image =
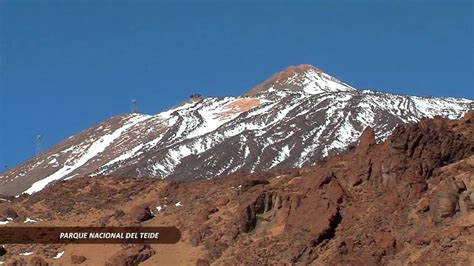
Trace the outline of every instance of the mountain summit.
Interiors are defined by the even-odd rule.
[[[291,66],[282,71],[275,74],[270,78],[255,87],[246,93],[245,96],[254,96],[266,92],[271,92],[281,90],[303,91],[310,94],[315,94],[328,92],[347,91],[355,90],[354,88],[323,72],[319,68],[306,64],[295,66]]]
[[[0,194],[17,195],[24,192],[33,193],[41,190],[52,182],[82,176],[97,176],[106,175],[162,178],[172,180],[206,179],[238,172],[258,172],[273,169],[283,169],[307,166],[328,155],[344,151],[349,146],[355,144],[364,130],[370,127],[377,142],[385,139],[399,124],[416,122],[425,117],[444,116],[452,119],[461,117],[473,105],[473,100],[456,98],[440,98],[399,95],[355,89],[312,66],[302,65],[288,68],[276,74],[241,97],[197,97],[169,110],[154,115],[136,114],[127,114],[115,116],[89,128],[59,143],[42,154],[0,174]]]

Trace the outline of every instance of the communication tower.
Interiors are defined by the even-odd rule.
[[[133,99],[131,102],[132,104],[132,108],[131,112],[133,113],[137,113],[137,100]]]
[[[42,135],[39,135],[39,133],[36,137],[36,155],[39,155],[41,151],[42,147]]]

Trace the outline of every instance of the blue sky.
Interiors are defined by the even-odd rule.
[[[326,72],[358,88],[373,88],[388,92],[420,95],[474,97],[473,80],[473,1],[390,1],[340,1],[336,4],[329,1],[87,1],[50,1],[0,0],[0,170],[32,157],[35,150],[35,135],[44,135],[44,147],[48,147],[112,115],[127,112],[130,108],[130,99],[137,99],[140,111],[153,114],[179,103],[194,92],[212,96],[239,95],[273,74],[289,66],[303,63],[318,66]]]

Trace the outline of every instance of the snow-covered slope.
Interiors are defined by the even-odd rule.
[[[240,97],[206,98],[193,98],[177,107],[155,115],[128,114],[114,117],[88,129],[60,143],[43,154],[0,175],[0,194],[15,195],[22,192],[32,193],[40,190],[52,181],[86,175],[106,175],[149,176],[181,180],[200,178],[209,178],[238,171],[260,171],[276,168],[298,167],[309,164],[328,154],[341,151],[356,141],[365,127],[373,127],[379,140],[385,138],[398,124],[417,121],[423,117],[444,116],[457,119],[472,107],[473,100],[450,98],[430,98],[389,94],[366,90],[357,90],[312,66],[303,65],[289,68],[277,74]]]

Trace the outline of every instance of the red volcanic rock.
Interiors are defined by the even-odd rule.
[[[213,234],[209,226],[207,225],[206,225],[194,233],[191,239],[191,243],[193,246],[197,246],[207,237]]]
[[[13,219],[19,218],[18,217],[18,215],[16,211],[10,207],[2,206],[0,208],[0,221],[4,221],[8,219],[8,218]]]
[[[376,244],[384,250],[386,251],[387,250],[394,249],[396,246],[396,240],[390,232],[376,232],[374,235],[374,240]]]
[[[246,180],[241,184],[240,191],[244,192],[253,187],[259,185],[264,185],[269,184],[269,182],[268,180],[260,179],[254,179],[250,180]]]
[[[131,245],[119,251],[112,256],[106,264],[108,266],[122,266],[137,265],[151,257],[156,252],[148,245]]]
[[[267,192],[259,190],[255,192],[245,201],[241,203],[238,220],[237,224],[241,232],[247,233],[254,229],[256,225],[257,221],[257,214],[263,213],[265,209],[265,201]]]
[[[198,259],[196,262],[196,266],[208,266],[210,265],[208,261],[204,259]]]
[[[71,255],[71,262],[74,264],[81,264],[87,260],[88,259],[84,256],[78,255]]]
[[[148,205],[144,205],[142,204],[132,208],[129,214],[132,220],[140,222],[144,222],[154,217],[153,216],[150,209]]]
[[[228,244],[218,239],[213,238],[215,239],[210,238],[212,239],[207,239],[204,244],[205,247],[208,251],[208,253],[211,259],[214,260],[215,260],[222,256],[222,254],[229,246]]]
[[[206,222],[209,218],[209,216],[217,212],[218,212],[218,208],[214,206],[209,206],[209,207],[199,210],[196,218],[195,219],[196,224],[198,224],[200,225]]]
[[[36,266],[49,266],[50,264],[46,262],[43,258],[35,256],[31,258],[30,263],[29,265]]]
[[[305,195],[305,200],[300,200],[299,204],[292,208],[289,215],[287,225],[288,230],[306,232],[305,235],[311,240],[313,245],[316,245],[326,239],[332,238],[335,233],[336,228],[341,221],[342,218],[339,212],[338,203],[333,201],[333,200],[322,197],[324,192],[320,190],[314,190]],[[331,195],[331,197],[338,198],[343,195]],[[306,217],[305,219],[301,219],[301,217]]]
[[[459,193],[465,189],[464,184],[457,183],[453,180],[448,180],[444,182],[434,194],[431,200],[430,205],[430,211],[432,214],[433,218],[436,223],[441,222],[445,218],[452,216],[459,210]]]
[[[358,147],[357,148],[357,153],[360,157],[361,156],[368,153],[370,147],[371,147],[376,144],[375,135],[374,131],[371,127],[367,127],[363,132],[359,139]]]
[[[219,206],[224,206],[228,204],[230,200],[229,198],[220,198],[216,201],[216,205]]]
[[[121,210],[115,210],[113,214],[113,217],[117,218],[115,219],[120,219],[126,215],[125,212],[124,212]]]

